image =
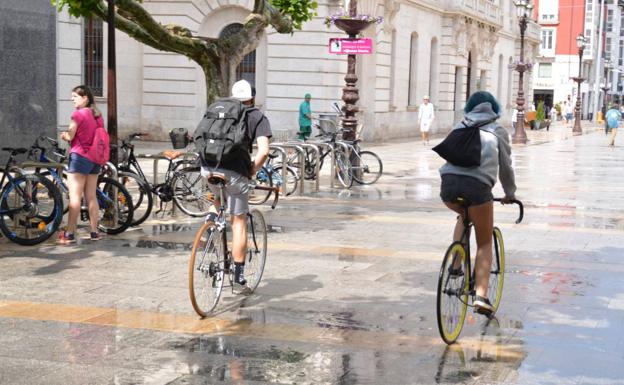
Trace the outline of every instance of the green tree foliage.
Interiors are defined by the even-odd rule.
[[[293,33],[294,29],[301,29],[304,22],[313,18],[318,4],[313,0],[254,0],[253,9],[243,23],[243,28],[238,32],[224,38],[211,38],[193,35],[188,28],[173,24],[163,25],[154,19],[141,4],[144,0],[115,0],[115,27],[140,42],[161,51],[174,52],[183,55],[196,62],[204,72],[206,80],[207,102],[210,103],[220,96],[227,95],[230,86],[236,79],[236,69],[246,54],[257,48],[266,28],[271,25],[278,33]],[[96,17],[108,21],[108,3],[104,0],[50,0],[60,13],[65,7],[73,17]]]

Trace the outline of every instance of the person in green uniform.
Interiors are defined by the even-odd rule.
[[[312,123],[311,118],[311,109],[310,105],[311,95],[307,92],[304,97],[304,101],[300,104],[299,111],[299,133],[298,138],[304,140],[310,136],[312,131],[311,127]]]

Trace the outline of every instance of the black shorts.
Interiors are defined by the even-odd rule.
[[[473,177],[461,175],[447,174],[442,175],[442,180],[440,192],[440,196],[443,202],[454,202],[458,197],[462,197],[469,202],[468,206],[473,206],[480,205],[493,200],[492,189],[490,186]]]

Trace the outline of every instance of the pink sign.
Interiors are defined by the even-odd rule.
[[[348,38],[329,38],[329,54],[369,54],[373,53],[373,42],[371,38],[358,38],[354,39]]]

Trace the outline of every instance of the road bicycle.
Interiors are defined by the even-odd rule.
[[[206,177],[209,183],[218,186],[221,204],[216,219],[212,220],[209,215],[197,232],[194,240],[188,267],[188,284],[191,303],[196,313],[201,317],[205,317],[212,313],[216,307],[221,296],[225,281],[227,276],[229,285],[234,293],[234,266],[233,257],[228,247],[228,224],[226,219],[227,205],[227,197],[225,187],[228,178],[222,173],[212,172]],[[245,277],[247,281],[246,294],[251,294],[258,286],[262,277],[266,261],[268,229],[264,217],[261,212],[253,208],[247,215],[247,254],[245,260]],[[274,188],[255,185],[255,189],[275,191],[272,209],[276,207],[279,195]]]
[[[163,211],[163,203],[173,202],[185,214],[195,217],[205,216],[208,212],[208,208],[212,204],[209,191],[201,172],[197,156],[190,159],[184,157],[185,152],[170,150],[164,151],[160,154],[169,162],[166,170],[163,183],[154,184],[149,182],[134,153],[133,140],[141,138],[147,134],[139,133],[132,133],[127,140],[122,140],[122,160],[118,167],[118,174],[121,181],[132,192],[136,208],[139,212],[132,225],[136,226],[144,222],[152,212],[154,194],[160,199],[160,208],[155,213]]]
[[[97,182],[96,197],[99,207],[99,214],[98,227],[100,231],[109,234],[118,234],[123,232],[131,225],[134,213],[132,197],[122,184],[115,179],[100,175]],[[63,163],[66,159],[66,151],[61,149],[57,140],[41,135],[30,148],[29,157],[34,157],[39,163],[57,163],[47,155],[50,150],[58,159],[58,163]],[[69,194],[69,189],[66,183],[66,175],[60,172],[54,167],[48,167],[43,169],[38,167],[34,171],[53,183],[61,193],[64,206],[63,212],[68,212]],[[88,209],[84,201],[81,205],[80,216],[82,221],[89,221]],[[51,150],[47,149],[44,144],[50,144]]]
[[[470,235],[473,224],[468,216],[468,203],[464,198],[460,197],[455,201],[465,209],[463,218],[464,230],[460,241],[455,241],[448,247],[443,260],[438,279],[436,308],[438,329],[441,337],[448,344],[454,343],[461,332],[464,322],[469,304],[469,299],[474,302],[475,292],[475,275],[474,266],[471,270],[470,245]],[[488,289],[488,298],[494,309],[493,315],[499,307],[502,296],[505,272],[505,252],[502,234],[498,227],[493,228],[493,242],[492,265],[490,273]],[[519,216],[515,223],[520,223],[523,218],[523,203],[517,200],[509,202],[519,206]],[[502,201],[499,197],[494,201]]]
[[[62,221],[63,202],[58,188],[49,180],[36,174],[28,174],[15,166],[15,156],[28,153],[28,148],[14,148],[4,147],[1,151],[8,151],[9,155],[0,182],[1,189],[0,196],[0,230],[5,237],[11,241],[21,245],[35,245],[45,241],[56,232]]]

